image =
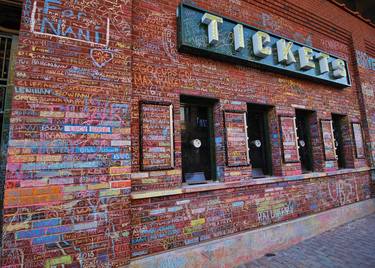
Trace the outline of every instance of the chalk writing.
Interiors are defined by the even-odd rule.
[[[299,157],[296,132],[295,121],[294,117],[290,117],[280,116],[279,118],[281,134],[282,139],[283,151],[283,156],[284,162],[288,163],[295,162],[299,162]]]
[[[37,6],[38,1],[34,2],[31,18],[31,25],[30,29],[32,33],[48,36],[56,36],[62,38],[80,41],[86,43],[104,46],[108,47],[110,36],[110,21],[108,17],[106,25],[97,25],[95,18],[84,12],[71,9],[65,9],[61,8],[62,0],[45,0],[41,14],[38,14]],[[101,32],[105,31],[105,38],[103,38]],[[74,24],[70,22],[74,20]],[[36,21],[40,18],[40,21]]]
[[[352,127],[354,139],[355,146],[356,152],[356,157],[359,158],[364,158],[365,156],[365,151],[363,137],[361,125],[358,123],[352,123]]]
[[[323,140],[324,147],[325,159],[327,161],[331,161],[336,160],[336,151],[333,133],[332,122],[331,120],[321,120],[321,128]]]
[[[227,166],[232,166],[249,165],[249,153],[248,144],[247,131],[246,114],[242,112],[224,112],[225,123],[226,137]]]
[[[173,121],[172,117],[173,113],[173,106],[168,104],[146,103],[141,103],[141,144],[142,160],[141,165],[144,170],[156,170],[172,168],[174,165],[174,155],[173,132]]]
[[[112,51],[108,49],[100,49],[94,48],[90,50],[90,56],[93,61],[94,65],[100,68],[104,67],[106,65],[113,60],[114,55],[113,54],[114,51]]]

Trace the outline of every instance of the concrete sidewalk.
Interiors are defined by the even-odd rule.
[[[244,265],[239,266],[238,268],[293,268],[297,267],[300,268],[348,268],[375,268],[375,214],[371,215],[344,225],[302,242],[285,250],[269,253],[276,256],[266,256]]]

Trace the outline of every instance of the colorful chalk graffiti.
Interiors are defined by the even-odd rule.
[[[234,191],[230,188],[223,191],[217,191],[188,194],[178,199],[158,198],[149,198],[145,200],[134,200],[132,206],[133,223],[132,256],[136,257],[166,250],[199,243],[206,240],[220,237],[242,231],[279,222],[296,218],[302,215],[324,211],[336,207],[349,204],[370,198],[370,192],[367,187],[359,187],[359,185],[369,185],[369,175],[366,171],[350,178],[346,175],[340,175],[325,177],[318,181],[311,180],[283,182],[249,187],[243,187]],[[283,239],[277,236],[278,240]]]
[[[140,117],[134,109],[142,99],[169,100],[178,111],[180,94],[203,95],[220,100],[214,112],[218,179],[223,182],[249,182],[251,178],[251,167],[228,167],[225,162],[224,110],[246,111],[246,102],[266,104],[301,100],[306,107],[321,105],[307,89],[311,88],[319,94],[328,90],[322,86],[312,84],[308,87],[298,80],[286,79],[264,74],[249,67],[229,66],[210,60],[187,56],[177,52],[175,40],[175,6],[160,6],[156,1],[102,0],[24,0],[23,23],[20,35],[22,44],[18,53],[9,143],[4,216],[3,249],[0,266],[8,268],[19,267],[125,267],[131,258],[198,243],[211,239],[329,209],[369,198],[368,172],[359,172],[316,179],[264,184],[182,194],[179,134],[180,126],[172,126],[156,121],[169,119],[165,110],[151,109],[145,118],[151,131],[146,132],[149,144],[145,153],[155,161],[154,165],[166,167],[172,157],[167,148],[172,148],[171,133],[176,135],[176,165],[175,169],[139,172],[139,144],[138,121]],[[276,174],[282,174],[286,170],[298,172],[292,165],[281,164],[281,146],[289,147],[284,152],[287,159],[297,161],[294,132],[291,119],[280,126],[284,139],[280,141],[277,114],[291,114],[290,106],[277,107],[271,126],[272,130],[273,160],[278,164]],[[254,14],[266,28],[279,32],[284,25],[287,31],[294,28],[284,19],[254,10]],[[235,162],[245,162],[243,129],[232,130],[232,141],[236,143],[230,150]],[[332,91],[325,101],[327,109],[336,108],[338,102],[353,103],[352,92],[349,88],[342,97]],[[155,191],[160,197],[131,200],[130,192]],[[319,41],[318,35],[294,32],[294,38],[306,43]],[[225,5],[236,3],[236,8],[227,10],[245,17],[249,15],[240,5],[240,1],[224,1]],[[337,49],[344,53],[348,46],[329,41],[330,49]],[[243,119],[233,118],[231,128],[244,125]],[[207,259],[215,258],[211,250],[207,249]],[[356,107],[350,116],[355,118],[359,114]],[[155,155],[164,153],[165,159],[155,159]],[[183,266],[185,260],[173,262]],[[335,167],[327,161],[326,166]]]
[[[225,111],[224,114],[225,125],[226,137],[226,142],[227,166],[234,166],[249,165],[250,161],[248,143],[247,128],[246,117],[246,113],[242,112],[235,112]]]
[[[68,0],[26,0],[24,4],[20,41],[23,45],[19,48],[15,73],[16,77],[10,122],[4,206],[4,226],[2,236],[3,248],[0,267],[121,267],[128,263],[130,256],[130,182],[131,162],[130,114],[131,76],[130,72],[131,54],[124,49],[130,45],[130,17],[121,12],[130,8],[127,0],[113,0],[110,6],[102,1]]]

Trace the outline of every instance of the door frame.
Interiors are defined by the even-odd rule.
[[[0,237],[2,237],[3,233],[4,200],[5,188],[5,177],[6,173],[5,170],[7,162],[7,154],[3,155],[3,153],[6,153],[9,139],[9,127],[6,131],[4,127],[5,125],[9,126],[10,117],[12,100],[14,89],[15,67],[17,55],[19,39],[19,36],[14,34],[13,35],[0,33],[0,35],[4,36],[9,36],[12,40],[10,55],[10,59],[8,69],[8,75],[6,83],[6,87],[4,99],[4,111],[2,120],[0,122],[1,126],[0,139]],[[0,239],[0,257],[2,250],[2,240]]]

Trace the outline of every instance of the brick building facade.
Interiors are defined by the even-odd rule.
[[[123,267],[138,258],[188,246],[370,199],[375,175],[375,26],[332,1],[299,1],[298,5],[283,1],[263,2],[248,0],[188,1],[186,8],[253,26],[265,33],[271,33],[305,47],[324,52],[346,62],[349,86],[337,86],[292,73],[278,72],[238,61],[219,59],[205,53],[182,51],[178,38],[182,28],[178,27],[177,16],[182,16],[179,1],[119,0],[23,0],[19,34],[4,34],[13,44],[7,66],[10,71],[5,84],[1,157],[4,189],[1,267]],[[202,22],[195,25],[202,31],[208,31],[208,25]],[[173,265],[189,267],[185,259]],[[243,49],[251,49],[246,39]],[[208,36],[199,41],[208,44]],[[210,256],[217,261],[224,256]],[[234,44],[234,37],[229,35],[228,40]],[[238,264],[245,260],[234,260]]]

